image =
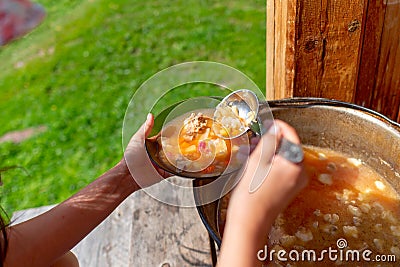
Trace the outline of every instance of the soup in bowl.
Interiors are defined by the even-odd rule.
[[[192,105],[195,99],[188,102],[184,102],[184,108],[178,105],[163,112],[168,114],[161,114],[155,118],[155,123],[159,130],[154,136],[146,139],[145,143],[147,151],[152,161],[159,167],[170,173],[183,177],[194,178],[215,178],[225,174],[229,174],[239,170],[243,163],[243,159],[238,155],[239,151],[249,151],[249,142],[250,132],[235,138],[229,138],[229,132],[224,126],[214,119],[215,107],[199,108],[200,104]],[[199,103],[204,101],[200,98]]]

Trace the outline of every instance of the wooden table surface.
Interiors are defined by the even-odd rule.
[[[130,266],[160,266],[164,267],[175,266],[211,266],[211,261],[209,241],[207,232],[201,221],[196,208],[183,208],[170,206],[161,203],[153,199],[143,192],[138,192],[134,200],[131,236]]]

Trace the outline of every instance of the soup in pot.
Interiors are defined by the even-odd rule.
[[[374,171],[360,161],[335,152],[314,147],[304,147],[305,156],[304,165],[306,171],[310,178],[310,182],[307,188],[299,194],[291,204],[277,218],[269,235],[268,252],[266,266],[393,266],[395,258],[400,259],[400,197],[392,187]],[[222,234],[230,195],[226,195],[221,201],[219,209],[219,227]],[[271,255],[272,250],[286,252],[286,260],[279,260],[276,253]],[[336,254],[328,255],[329,249],[336,250]],[[371,262],[367,262],[363,257],[363,251]],[[378,259],[386,259],[378,263]],[[292,257],[288,258],[290,252]]]

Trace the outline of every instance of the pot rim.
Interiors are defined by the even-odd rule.
[[[305,97],[295,97],[291,98],[287,98],[276,100],[271,100],[267,102],[270,108],[306,108],[314,106],[329,106],[347,108],[357,110],[372,116],[390,124],[392,126],[398,131],[400,131],[400,123],[396,122],[384,115],[374,110],[355,104],[332,99],[321,98]]]

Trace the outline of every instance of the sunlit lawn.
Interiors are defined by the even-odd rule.
[[[94,179],[118,161],[122,157],[121,130],[125,110],[131,97],[140,84],[158,71],[175,64],[187,61],[206,60],[221,62],[241,70],[257,83],[260,88],[265,89],[265,1],[215,1],[181,0],[170,1],[152,0],[145,1],[133,0],[111,1],[107,0],[75,1],[61,0],[55,1],[41,0],[48,13],[45,23],[28,36],[0,50],[0,136],[8,132],[41,125],[47,126],[47,131],[18,144],[8,143],[0,144],[0,167],[16,165],[26,168],[27,173],[20,169],[11,170],[2,174],[3,186],[1,198],[1,204],[9,214],[16,210],[60,202]]]

